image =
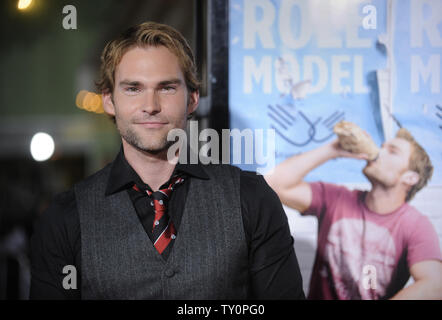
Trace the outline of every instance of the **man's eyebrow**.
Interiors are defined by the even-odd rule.
[[[174,84],[178,85],[182,84],[182,80],[177,78],[173,78],[175,79],[171,79],[160,81],[158,84],[158,86],[165,86]]]
[[[125,79],[125,80],[120,81],[119,84],[121,86],[127,85],[130,86],[139,86],[142,84],[138,81],[134,81]]]
[[[181,79],[177,78],[172,78],[174,79],[169,79],[160,81],[158,84],[158,86],[165,86],[174,84],[179,85],[183,83],[183,82]],[[131,86],[140,86],[142,85],[140,81],[125,79],[119,82],[120,87],[121,86],[126,86],[124,85]]]

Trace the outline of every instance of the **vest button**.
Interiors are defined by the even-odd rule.
[[[172,269],[168,269],[165,271],[165,275],[169,278],[173,277],[175,275],[175,271]]]

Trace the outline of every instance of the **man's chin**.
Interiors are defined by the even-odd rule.
[[[371,173],[368,167],[368,164],[362,171],[362,172],[367,179],[371,182],[375,181],[377,180],[375,176],[372,172]]]
[[[148,144],[138,144],[140,143],[134,144],[130,144],[138,150],[147,153],[154,155],[155,155],[166,152],[173,143],[172,141],[166,141],[161,144],[156,145]]]
[[[119,130],[122,138],[127,144],[139,151],[151,154],[158,154],[168,149],[170,145],[170,143],[167,139],[165,134],[161,134],[160,132],[146,134],[146,132],[136,132],[136,130]]]
[[[385,187],[390,187],[393,185],[385,179],[385,175],[381,175],[383,174],[379,172],[371,172],[370,170],[366,170],[364,167],[363,173],[364,175],[371,184],[372,186],[375,185],[379,185]]]
[[[375,162],[373,161],[367,161],[367,162],[365,166],[362,171],[364,175],[368,178],[370,177],[368,176],[372,176],[376,173],[374,172],[377,171],[375,165],[374,167]]]

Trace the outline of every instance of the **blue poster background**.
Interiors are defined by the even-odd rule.
[[[442,104],[441,83],[442,67],[441,63],[442,45],[442,1],[417,1],[404,0],[395,2],[394,45],[394,65],[395,69],[394,76],[395,83],[393,91],[393,113],[403,127],[410,131],[418,142],[423,146],[430,156],[434,167],[434,172],[430,185],[442,184]],[[425,70],[429,71],[429,75],[425,77]],[[434,18],[435,23],[429,23]]]
[[[384,139],[380,115],[376,70],[385,68],[387,59],[385,49],[377,43],[378,36],[386,33],[386,1],[339,1],[337,12],[330,11],[327,3],[336,5],[336,1],[309,1],[231,0],[229,23],[229,97],[230,127],[240,129],[274,129],[276,133],[276,164],[292,155],[313,149],[336,138],[332,131],[333,125],[343,119],[356,123],[370,134],[379,146]],[[309,174],[306,180],[322,180],[338,183],[367,181],[361,171],[366,161],[350,159],[338,159],[324,164]],[[367,4],[376,7],[376,29],[363,28],[364,8]],[[308,27],[311,31],[310,37],[296,47],[287,40],[299,39]],[[256,170],[258,166],[240,164],[240,168]],[[289,24],[281,27],[280,22],[284,15]],[[352,17],[358,20],[350,27],[346,24]],[[309,86],[315,89],[310,93]]]

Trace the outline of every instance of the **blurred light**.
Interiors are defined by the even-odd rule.
[[[49,159],[52,155],[54,151],[54,147],[55,147],[53,138],[47,133],[39,132],[34,135],[31,140],[30,147],[31,154],[35,161],[44,161]]]
[[[26,9],[31,5],[32,1],[33,0],[19,0],[18,2],[18,6],[17,6],[19,10],[24,10]]]
[[[83,108],[88,111],[92,111],[92,107],[91,103],[94,97],[94,94],[90,92],[89,93],[88,92],[83,100]]]
[[[91,112],[100,113],[104,113],[104,110],[102,104],[102,96],[99,94],[93,92],[85,91],[87,90],[82,90],[77,94],[76,99],[76,104],[78,108]]]
[[[82,90],[77,94],[76,99],[76,104],[78,108],[84,108],[82,107],[83,105],[83,101],[85,97],[88,93],[88,91],[84,90]]]

